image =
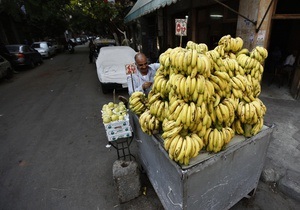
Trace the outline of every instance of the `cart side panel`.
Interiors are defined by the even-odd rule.
[[[173,210],[182,209],[183,203],[183,192],[182,173],[180,167],[175,163],[169,159],[165,150],[164,149],[154,136],[150,136],[142,132],[142,131],[138,123],[134,119],[135,123],[134,127],[135,137],[137,142],[138,148],[138,153],[140,161],[143,167],[146,172],[148,177],[160,200],[165,209],[171,209]]]
[[[212,158],[197,165],[189,170],[187,174],[187,182],[185,186],[187,192],[185,206],[186,209],[218,209],[222,210],[231,208],[244,197],[246,197],[251,191],[257,187],[264,164],[267,150],[269,144],[270,132],[268,131],[262,134],[264,135],[255,136],[249,139],[248,139],[237,147],[226,150],[217,154]]]

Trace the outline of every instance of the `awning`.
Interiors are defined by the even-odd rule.
[[[124,20],[125,23],[129,22],[140,17],[144,15],[152,12],[162,7],[164,7],[173,3],[176,3],[177,0],[138,0],[126,16]]]

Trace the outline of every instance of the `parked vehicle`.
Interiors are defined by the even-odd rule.
[[[6,47],[10,53],[14,55],[14,57],[13,61],[15,65],[13,66],[17,67],[24,66],[29,66],[30,68],[34,68],[37,64],[41,64],[43,61],[41,54],[36,50],[32,48],[27,45],[21,44],[16,44],[12,45],[6,45]]]
[[[8,79],[12,78],[13,74],[13,69],[10,63],[10,62],[0,55],[0,79],[6,78]]]
[[[116,46],[116,41],[113,39],[101,38],[97,38],[92,42],[94,42],[96,49],[95,48],[94,59],[96,60],[98,56],[99,52],[102,47],[109,46]]]
[[[125,69],[125,65],[134,63],[134,57],[136,53],[133,49],[127,46],[107,46],[101,48],[98,57],[96,61],[97,74],[102,88],[102,92],[105,94],[114,89],[122,89],[128,87],[127,82],[127,77]]]
[[[77,45],[82,45],[83,43],[81,38],[79,37],[77,37],[76,40]]]
[[[35,42],[30,46],[35,49],[41,54],[43,58],[48,58],[54,55],[55,53],[55,49],[50,42],[44,41],[40,41],[42,42]]]
[[[55,40],[51,40],[50,42],[53,48],[54,48],[55,54],[57,54],[64,51],[64,47],[65,48],[63,44],[61,44],[57,41]]]

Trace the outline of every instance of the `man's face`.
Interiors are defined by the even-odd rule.
[[[139,70],[142,74],[147,74],[148,72],[148,67],[147,58],[145,57],[138,57],[136,60],[136,65]]]

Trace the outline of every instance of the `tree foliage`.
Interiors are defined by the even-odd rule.
[[[78,34],[85,32],[101,34],[111,34],[117,27],[122,28],[123,22],[123,17],[124,5],[117,2],[113,4],[103,0],[1,0],[0,7],[0,13],[5,13],[10,16],[16,21],[23,19],[26,23],[33,38],[38,39],[48,37],[58,37],[63,35],[65,30],[70,30]],[[24,5],[26,10],[26,14],[21,12],[22,5]]]

